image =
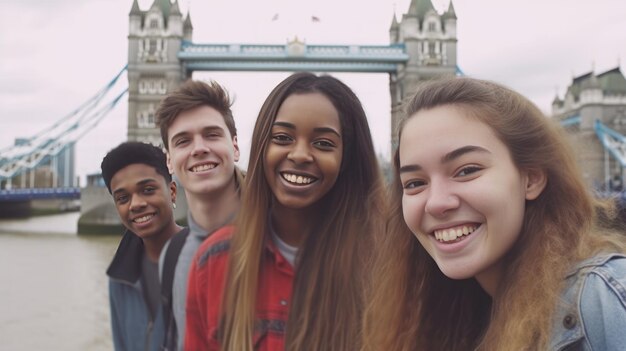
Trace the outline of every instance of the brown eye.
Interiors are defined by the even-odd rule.
[[[470,175],[481,170],[482,170],[482,168],[477,166],[471,165],[473,166],[467,166],[462,168],[456,175],[461,177],[465,176]]]
[[[288,144],[291,140],[292,142],[292,138],[287,135],[283,134],[277,134],[273,136],[272,137],[272,141],[277,144],[282,145]]]

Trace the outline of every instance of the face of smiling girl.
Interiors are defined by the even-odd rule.
[[[516,167],[506,146],[498,139],[489,126],[474,118],[467,117],[459,107],[447,105],[419,111],[408,120],[402,132],[399,148],[400,177],[403,188],[403,215],[408,226],[445,275],[453,279],[462,279],[474,277],[489,294],[493,295],[500,278],[503,259],[520,235],[526,202],[537,197],[543,188],[534,182],[534,177]]]
[[[271,139],[267,148],[264,161],[265,176],[273,194],[279,205],[292,209],[303,209],[315,204],[333,187],[338,176],[341,165],[343,149],[342,132],[338,112],[328,98],[319,93],[307,93],[303,94],[293,94],[286,98],[279,109],[271,131]]]

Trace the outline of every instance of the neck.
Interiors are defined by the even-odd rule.
[[[202,195],[186,193],[189,211],[194,221],[201,227],[207,231],[215,230],[215,226],[222,225],[238,211],[240,204],[239,194],[236,188],[234,178],[233,181],[221,191],[209,194]]]
[[[291,246],[300,247],[304,239],[312,229],[313,225],[318,217],[314,213],[310,208],[304,209],[293,209],[284,207],[276,203],[273,209],[271,218],[274,229],[282,241]]]
[[[163,232],[158,235],[149,238],[143,239],[144,247],[146,254],[150,261],[154,262],[158,262],[161,251],[165,244],[171,237],[182,229],[179,225],[178,226],[172,218],[172,221]]]
[[[504,269],[501,262],[497,262],[490,267],[476,275],[475,278],[481,286],[486,293],[490,295],[492,299],[493,299],[499,285],[502,280],[503,274]]]

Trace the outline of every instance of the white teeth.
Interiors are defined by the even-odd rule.
[[[284,173],[282,175],[284,179],[291,183],[302,184],[309,184],[311,183],[316,179],[308,177],[299,175]]]
[[[201,165],[192,167],[191,171],[194,172],[199,172],[204,171],[215,168],[217,166],[214,164],[203,164],[205,165]]]
[[[147,215],[142,217],[134,219],[133,221],[136,223],[142,223],[147,221],[153,217],[153,215]]]
[[[446,242],[454,241],[463,236],[471,234],[477,228],[474,226],[462,226],[462,227],[446,229],[444,230],[438,230],[434,231],[434,235],[437,241]]]

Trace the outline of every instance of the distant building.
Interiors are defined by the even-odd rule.
[[[552,115],[564,125],[570,133],[585,177],[590,184],[598,188],[604,188],[617,173],[622,179],[624,175],[622,167],[612,154],[603,147],[595,128],[596,121],[622,135],[626,135],[626,78],[618,67],[596,75],[593,71],[574,78],[568,88],[562,100],[557,94],[552,104]]]
[[[32,188],[74,187],[78,186],[78,181],[75,170],[75,143],[73,142],[65,145],[53,155],[47,154],[42,152],[33,154],[30,161],[38,166],[20,173],[12,178],[0,181],[0,189]],[[14,141],[16,146],[27,145],[30,141],[24,138],[18,138]],[[45,143],[52,143],[51,139]]]

